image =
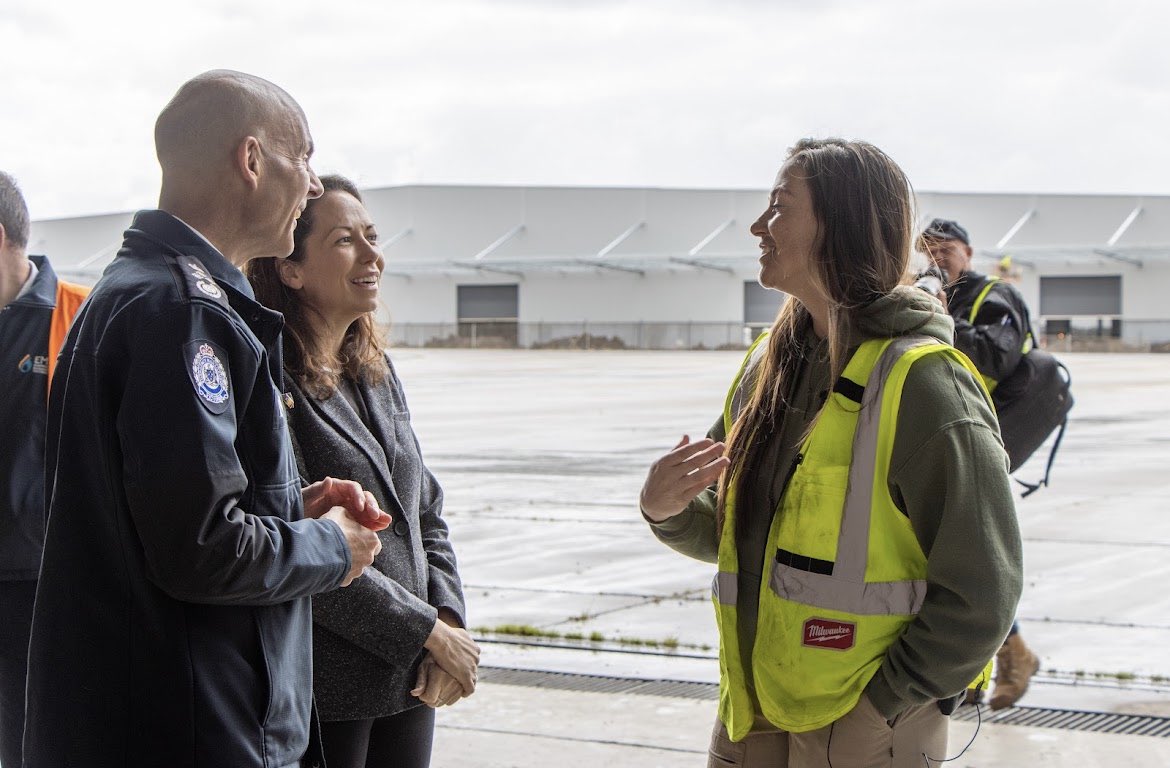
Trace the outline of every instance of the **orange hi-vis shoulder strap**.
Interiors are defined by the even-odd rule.
[[[47,381],[51,384],[59,353],[74,318],[90,291],[88,287],[62,281],[58,281],[55,307],[51,317],[49,333],[48,364],[48,372]]]

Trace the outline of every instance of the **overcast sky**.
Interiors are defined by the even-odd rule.
[[[901,163],[919,190],[1170,194],[1170,2],[1132,0],[1081,2],[862,0],[428,0],[424,2],[259,0],[140,1],[4,0],[0,6],[0,167],[18,176],[36,219],[153,207],[159,178],[151,141],[154,118],[184,79],[210,68],[233,68],[264,76],[288,90],[305,107],[318,149],[315,169],[349,174],[365,186],[416,183],[603,185],[766,188],[788,145],[801,136],[841,135],[875,142]]]

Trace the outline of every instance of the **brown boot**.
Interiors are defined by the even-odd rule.
[[[1019,633],[1009,636],[996,655],[996,669],[993,693],[990,700],[990,708],[995,711],[1012,706],[1022,698],[1028,687],[1031,678],[1038,671],[1040,664],[1039,658],[1026,647]]]

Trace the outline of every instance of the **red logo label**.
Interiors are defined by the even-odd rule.
[[[856,624],[817,618],[811,618],[804,623],[803,632],[803,646],[846,650],[854,646]]]

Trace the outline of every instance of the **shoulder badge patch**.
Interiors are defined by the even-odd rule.
[[[227,305],[227,301],[223,291],[199,260],[191,256],[183,255],[178,260],[179,264],[191,296],[203,295],[223,305]]]
[[[184,347],[188,373],[196,393],[205,407],[213,413],[220,414],[226,410],[229,404],[231,392],[230,374],[222,361],[222,353],[210,341],[196,340],[187,343]]]

